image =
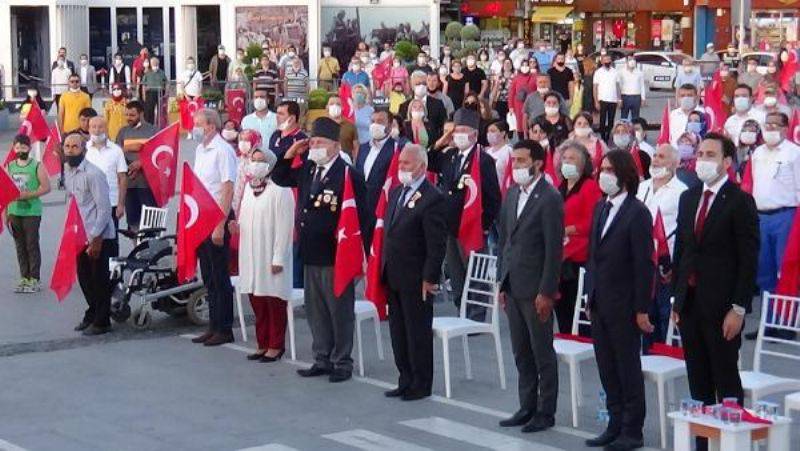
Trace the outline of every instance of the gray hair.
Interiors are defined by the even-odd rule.
[[[574,139],[570,139],[563,142],[557,149],[561,156],[568,150],[572,150],[579,154],[582,161],[581,167],[583,167],[582,176],[591,176],[592,172],[593,172],[591,155],[586,147],[580,142]]]
[[[669,154],[672,159],[672,163],[680,163],[680,153],[675,147],[668,143],[664,143],[666,144],[659,145],[656,150],[664,148]]]
[[[413,85],[416,80],[419,80],[424,82],[427,78],[427,74],[423,71],[419,70],[415,70],[410,76],[410,81],[412,85]]]
[[[403,147],[402,151],[414,152],[419,160],[423,162],[426,168],[428,164],[428,157],[426,149],[422,146],[417,144],[409,143]]]
[[[220,116],[218,112],[212,109],[208,108],[199,109],[195,114],[200,116],[204,118],[207,123],[213,124],[216,130],[220,130],[222,128],[222,124]]]

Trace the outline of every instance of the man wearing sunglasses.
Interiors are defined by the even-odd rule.
[[[58,107],[59,123],[62,134],[80,128],[80,112],[86,108],[91,108],[91,99],[88,94],[81,90],[80,81],[80,75],[74,74],[68,78],[68,90],[61,95],[58,102]]]

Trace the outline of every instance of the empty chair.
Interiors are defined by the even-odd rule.
[[[231,285],[233,286],[236,300],[237,315],[239,319],[240,331],[241,331],[242,341],[246,342],[248,340],[246,327],[244,317],[243,308],[242,295],[239,288],[239,276],[230,276]],[[142,216],[144,219],[144,211]]]
[[[287,305],[287,322],[290,344],[290,352],[292,360],[296,360],[295,328],[294,325],[294,309],[304,305],[304,289],[300,288],[293,288],[291,299],[288,300]]]
[[[356,328],[356,338],[358,349],[358,357],[359,373],[362,378],[364,375],[363,353],[362,332],[361,324],[363,321],[372,320],[374,324],[377,346],[377,352],[380,360],[384,360],[380,320],[377,309],[374,303],[366,300],[356,300],[354,304]]]
[[[143,206],[142,209],[139,226],[139,230],[154,228],[166,228],[168,210],[164,208],[151,207],[147,206]]]

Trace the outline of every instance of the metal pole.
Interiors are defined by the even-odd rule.
[[[739,41],[739,59],[744,51],[745,30],[744,26],[745,22],[744,18],[745,12],[745,0],[740,0],[739,19],[739,34],[740,32]]]

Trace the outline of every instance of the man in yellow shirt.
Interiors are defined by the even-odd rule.
[[[333,80],[339,77],[340,68],[338,60],[332,56],[330,47],[323,47],[323,58],[319,61],[318,78],[320,81],[320,86],[329,91],[333,90]]]
[[[58,106],[59,122],[62,133],[77,129],[80,125],[79,115],[81,110],[85,108],[91,108],[91,100],[88,94],[87,94],[80,89],[80,78],[78,74],[74,74],[69,77],[69,90],[61,95]]]
[[[117,137],[119,130],[123,127],[127,125],[126,114],[126,106],[127,100],[124,94],[123,85],[120,83],[115,83],[112,87],[111,92],[112,96],[110,100],[106,101],[104,108],[105,116],[108,128],[108,136],[111,140],[115,141]]]

